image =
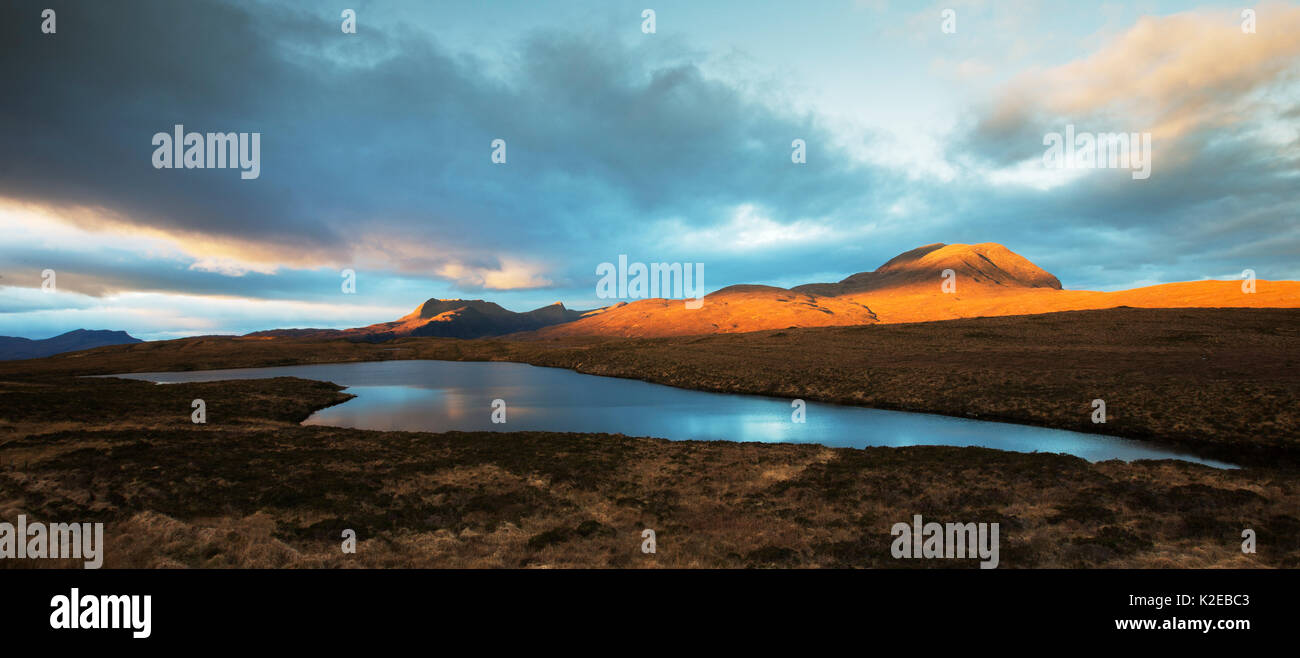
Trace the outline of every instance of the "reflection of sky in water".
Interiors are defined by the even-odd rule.
[[[817,443],[839,447],[930,445],[981,446],[1013,451],[1067,453],[1091,460],[1180,458],[1216,466],[1227,466],[1138,441],[1052,429],[923,414],[808,403],[805,424],[791,423],[791,400],[689,391],[634,380],[583,375],[566,370],[498,362],[389,361],[247,369],[121,375],[125,377],[162,382],[203,381],[291,376],[336,382],[358,397],[345,403],[317,411],[305,423],[380,430],[435,431],[457,430],[603,432],[676,439]],[[492,399],[507,401],[507,424],[491,423]]]

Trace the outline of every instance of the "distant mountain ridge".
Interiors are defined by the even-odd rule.
[[[351,334],[362,334],[373,340],[385,340],[398,337],[417,336],[468,338],[487,337],[534,330],[579,319],[586,312],[569,310],[560,302],[522,313],[508,310],[495,303],[482,300],[430,299],[409,314],[393,322],[381,323],[347,331]]]
[[[408,314],[394,321],[344,330],[322,329],[283,329],[255,332],[247,335],[257,337],[337,338],[375,342],[410,336],[469,338],[489,337],[534,330],[579,319],[590,312],[566,309],[560,302],[525,312],[514,312],[486,300],[443,299],[431,298]]]
[[[1057,277],[998,243],[960,244],[932,243],[903,252],[872,271],[859,272],[834,283],[810,283],[789,288],[743,284],[729,286],[706,295],[702,308],[687,308],[682,299],[636,299],[589,311],[568,310],[560,302],[518,314],[486,300],[430,299],[405,316],[394,321],[346,330],[290,329],[257,332],[249,336],[341,338],[376,342],[409,336],[476,338],[517,334],[524,339],[575,336],[643,337],[743,332],[800,327],[837,326],[930,321],[972,317],[1016,315],[1129,306],[1149,308],[1236,307],[1300,307],[1300,283],[1289,281],[1260,281],[1257,294],[1242,294],[1241,281],[1198,281],[1166,284],[1115,292],[1065,290]],[[944,292],[940,286],[950,277],[956,291]]]
[[[1240,281],[1198,281],[1166,284],[1115,292],[1064,290],[1058,278],[999,243],[955,244],[933,243],[901,253],[873,271],[856,273],[838,282],[804,284],[788,289],[766,286],[731,286],[707,295],[701,309],[686,309],[682,300],[649,299],[637,301],[571,322],[542,329],[533,334],[540,338],[589,335],[644,337],[743,332],[803,327],[919,322],[986,316],[1020,315],[1126,306],[1149,308],[1272,307],[1279,308],[1300,307],[1300,283],[1289,281],[1259,281],[1256,294],[1243,294]],[[941,287],[949,270],[956,290],[947,294]]]
[[[69,352],[111,345],[140,343],[144,341],[131,336],[124,331],[77,329],[51,338],[35,340],[21,337],[0,336],[0,360],[34,359]]]

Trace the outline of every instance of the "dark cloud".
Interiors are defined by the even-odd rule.
[[[336,10],[310,5],[149,0],[71,3],[22,0],[7,5],[0,29],[4,98],[0,105],[0,197],[102,209],[120,219],[171,233],[272,246],[285,256],[277,275],[222,276],[167,259],[141,260],[113,253],[0,250],[4,276],[48,266],[70,274],[66,285],[96,294],[126,289],[304,299],[333,290],[338,269],[376,253],[393,273],[455,281],[462,291],[482,290],[473,280],[437,275],[450,261],[468,268],[500,269],[512,258],[528,257],[564,294],[589,292],[596,264],[627,253],[644,260],[708,261],[708,287],[867,270],[906,249],[930,242],[1001,242],[1057,274],[1068,287],[1121,285],[1143,278],[1196,279],[1253,266],[1263,278],[1296,278],[1295,146],[1284,157],[1261,145],[1249,126],[1206,129],[1159,148],[1150,180],[1133,182],[1124,172],[1100,172],[1052,191],[986,183],[981,172],[1041,155],[1043,133],[1072,121],[1015,97],[977,112],[954,133],[946,157],[961,173],[953,182],[909,177],[906,172],[863,164],[830,146],[839,138],[818,119],[754,97],[738,82],[709,76],[699,54],[669,39],[624,40],[607,31],[547,31],[502,35],[491,62],[451,49],[415,25],[340,34]],[[150,137],[179,123],[195,131],[262,132],[261,178],[243,182],[236,171],[154,170]],[[828,230],[824,240],[728,254],[725,244],[683,244],[682,236],[647,234],[654,222],[676,220],[687,230],[723,226],[738,204],[752,204],[779,224],[809,218]],[[46,5],[58,10],[59,33],[41,35],[37,18]],[[797,137],[808,141],[808,164],[790,164],[790,142]],[[509,165],[492,165],[489,143],[507,139]],[[886,210],[898,200],[914,201],[915,209],[896,217]]]
[[[767,107],[701,72],[688,53],[626,44],[608,36],[544,32],[501,46],[511,51],[503,77],[489,75],[483,62],[447,51],[424,32],[396,30],[343,37],[331,13],[309,14],[268,5],[148,1],[78,4],[59,11],[59,33],[50,37],[17,20],[5,22],[3,67],[17,71],[6,84],[14,101],[3,104],[0,144],[8,162],[0,170],[0,196],[106,209],[132,222],[172,231],[277,245],[289,257],[342,267],[369,239],[429,245],[422,254],[392,254],[393,269],[431,274],[451,258],[467,266],[498,267],[500,254],[527,254],[560,269],[556,281],[585,277],[593,264],[623,250],[648,220],[676,217],[690,226],[722,221],[731,205],[759,203],[780,220],[862,209],[874,191],[873,173],[828,149],[832,138],[810,118]],[[261,178],[243,182],[234,170],[153,170],[151,136],[180,122],[195,131],[262,132]],[[793,168],[788,155],[793,138],[807,139],[811,156],[805,167]],[[507,139],[509,164],[497,167],[489,161],[489,143]],[[40,3],[23,2],[15,13],[39,12]]]

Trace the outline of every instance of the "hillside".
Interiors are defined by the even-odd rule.
[[[580,318],[588,312],[567,309],[560,302],[522,313],[508,310],[495,303],[482,300],[442,299],[433,298],[426,301],[410,313],[396,320],[362,327],[342,330],[326,329],[283,329],[255,332],[247,335],[255,337],[316,338],[344,338],[361,341],[374,342],[412,336],[466,338],[489,337],[534,330]]]
[[[143,342],[122,331],[77,329],[51,338],[35,340],[21,337],[0,336],[0,360],[30,359],[110,345],[127,344]]]
[[[903,252],[872,271],[859,272],[834,283],[808,283],[788,289],[762,285],[733,285],[706,295],[702,308],[689,308],[684,300],[655,298],[623,301],[592,311],[569,310],[560,302],[519,314],[485,300],[431,299],[397,320],[350,329],[279,329],[248,334],[253,337],[309,338],[377,342],[406,337],[482,338],[513,334],[522,339],[592,336],[647,337],[735,333],[788,328],[902,323],[1127,307],[1145,308],[1300,308],[1300,281],[1257,281],[1255,294],[1244,294],[1240,281],[1201,281],[1172,283],[1114,292],[1065,290],[1058,278],[1028,259],[997,243],[951,244],[934,243]],[[946,293],[942,284],[951,279],[956,289]]]
[[[1243,294],[1240,281],[1202,281],[1165,284],[1116,292],[1064,290],[1058,278],[1000,244],[933,244],[919,247],[895,257],[873,271],[854,274],[838,282],[805,284],[788,289],[766,286],[732,286],[706,296],[702,309],[687,309],[682,300],[638,300],[596,315],[536,332],[538,337],[595,335],[641,337],[744,332],[784,328],[914,322],[1111,308],[1125,306],[1140,308],[1300,308],[1300,281],[1258,281],[1256,294]],[[947,294],[942,288],[946,270],[952,270],[955,291]]]
[[[382,340],[411,336],[468,338],[487,337],[532,330],[581,318],[584,312],[568,310],[560,302],[522,313],[510,311],[494,303],[481,300],[452,300],[430,299],[409,314],[393,322],[383,323],[346,331],[349,336],[363,335],[368,340]]]
[[[1009,289],[1042,288],[1059,290],[1063,287],[1057,278],[1023,257],[996,243],[985,243],[974,245],[936,243],[920,247],[896,256],[874,271],[854,274],[837,283],[818,283],[796,286],[792,290],[819,295],[841,296],[871,291],[910,289],[933,291],[941,281],[945,271],[952,270],[958,282],[982,287],[999,286]]]

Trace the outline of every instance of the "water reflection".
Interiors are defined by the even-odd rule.
[[[290,376],[336,382],[358,397],[348,402],[316,412],[304,423],[376,430],[441,431],[445,430],[602,432],[675,439],[816,443],[836,447],[932,445],[979,446],[1021,452],[1069,453],[1092,461],[1176,458],[1221,467],[1232,467],[1226,463],[1203,459],[1140,441],[1037,427],[922,414],[813,403],[807,404],[805,424],[792,423],[790,400],[683,390],[634,380],[583,375],[567,370],[498,362],[460,362],[407,360],[244,369],[117,375],[163,383]],[[507,403],[507,424],[491,423],[492,400],[499,398]]]

